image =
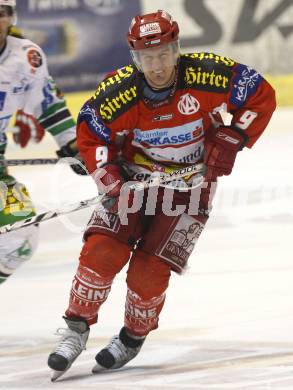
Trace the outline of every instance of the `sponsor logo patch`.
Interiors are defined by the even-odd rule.
[[[105,90],[111,89],[111,87],[122,83],[123,80],[129,78],[134,72],[134,67],[130,65],[125,67],[118,69],[116,74],[112,76],[109,77],[100,83],[95,93],[95,97],[98,97],[101,93],[107,91]]]
[[[147,35],[151,35],[159,33],[161,33],[161,29],[159,23],[155,22],[151,23],[148,23],[140,26],[140,37],[147,36]]]
[[[34,49],[30,49],[27,54],[28,61],[33,68],[38,68],[42,65],[43,61],[42,56],[38,50]]]
[[[163,115],[158,115],[153,118],[154,121],[160,121],[171,120],[173,118],[173,114],[167,114]]]
[[[236,68],[237,74],[234,80],[233,90],[232,91],[230,101],[238,107],[241,107],[245,102],[251,95],[255,94],[256,90],[263,80],[263,78],[257,71],[250,67],[239,64]]]
[[[216,134],[216,137],[224,140],[230,143],[237,145],[240,141],[237,139],[233,138],[230,136],[220,131]]]
[[[116,114],[122,111],[123,113],[123,109],[130,105],[128,104],[134,103],[137,96],[137,88],[138,87],[134,86],[124,90],[120,90],[118,94],[112,97],[106,97],[99,107],[99,112],[102,118],[103,119],[109,122],[115,119]]]
[[[202,61],[210,61],[217,64],[223,64],[227,66],[228,67],[232,67],[235,65],[235,61],[227,57],[217,55],[213,53],[201,52],[200,53],[184,54],[184,56]]]
[[[174,265],[177,269],[181,270],[185,268],[189,257],[205,225],[186,214],[182,214],[173,231],[163,244],[163,246],[157,251],[156,255],[164,259]]]
[[[111,231],[116,233],[118,230],[120,226],[119,216],[116,214],[112,214],[114,213],[107,212],[107,216],[109,224],[109,225],[105,222],[99,212],[95,211],[94,212],[87,226],[87,230],[93,228],[103,229]]]
[[[156,129],[144,131],[140,129],[134,129],[134,138],[133,142],[137,144],[145,143],[148,146],[159,146],[176,145],[188,143],[198,137],[202,129],[202,120],[197,120],[184,125],[172,128]]]
[[[228,70],[226,73],[224,70],[220,72],[216,70],[208,71],[204,69],[200,66],[194,67],[193,66],[185,68],[185,82],[188,86],[193,87],[196,89],[203,90],[220,92],[224,92],[228,91],[229,87],[230,76]]]
[[[101,139],[108,143],[110,142],[110,129],[106,127],[102,121],[99,118],[96,113],[96,110],[87,103],[86,103],[82,108],[79,114],[78,121],[79,123],[84,120],[88,125],[91,131]]]

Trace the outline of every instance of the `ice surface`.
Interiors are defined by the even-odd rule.
[[[123,320],[124,298],[126,292],[124,271],[117,277],[109,298],[101,310],[99,323],[92,328],[88,348],[61,379],[53,385],[50,381],[50,372],[46,365],[47,356],[56,342],[55,329],[64,325],[61,317],[67,304],[71,281],[77,265],[83,229],[90,215],[91,209],[80,211],[65,218],[44,223],[41,227],[41,243],[33,259],[19,270],[4,284],[0,286],[1,317],[0,326],[0,389],[75,389],[156,390],[165,389],[228,390],[232,389],[271,390],[293,389],[293,257],[292,253],[293,231],[293,136],[292,131],[293,111],[284,109],[277,112],[265,133],[252,150],[246,150],[240,154],[232,176],[221,179],[211,218],[192,256],[189,269],[184,276],[172,276],[165,306],[160,321],[160,328],[151,334],[138,357],[122,370],[95,375],[90,374],[95,355],[121,327]],[[10,171],[27,185],[39,211],[95,196],[95,187],[90,178],[78,177],[67,167],[40,166],[36,167],[15,167]],[[48,136],[41,145],[33,145],[29,150],[21,151],[12,144],[9,150],[9,158],[31,157],[52,157],[55,146]]]

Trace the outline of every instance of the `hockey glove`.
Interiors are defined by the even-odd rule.
[[[81,163],[70,165],[71,168],[76,174],[81,175],[87,175],[88,173],[86,169],[83,161],[79,153],[77,148],[76,139],[69,141],[66,145],[65,145],[59,150],[56,153],[59,158],[70,157],[77,159]]]
[[[205,145],[205,149],[204,162],[208,169],[208,175],[210,179],[216,179],[218,176],[229,175],[232,171],[238,151],[242,150],[246,143],[248,139],[247,135],[239,129],[235,128],[220,126],[215,132],[212,136],[207,139]]]
[[[124,180],[120,173],[120,169],[118,165],[111,163],[105,165],[100,169],[97,170],[93,175],[94,179],[96,183],[100,194],[106,194],[108,199],[103,201],[103,206],[111,212],[118,213],[118,204],[120,192],[122,186],[124,182]]]
[[[37,143],[41,141],[44,136],[45,132],[44,128],[40,125],[34,116],[27,114],[23,110],[18,110],[16,114],[15,128],[15,132],[13,134],[13,138],[16,144],[19,144],[22,148],[26,147],[29,141],[31,140]]]

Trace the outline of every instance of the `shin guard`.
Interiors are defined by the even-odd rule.
[[[111,277],[103,277],[94,271],[86,267],[79,265],[77,272],[74,278],[71,290],[69,306],[65,314],[68,317],[80,317],[86,320],[89,325],[93,324],[97,321],[98,311],[100,307],[107,298],[111,289],[113,278]]]
[[[162,309],[165,299],[165,293],[160,296],[145,300],[138,295],[134,292],[128,289],[125,310],[125,326],[129,332],[133,335],[141,336],[145,336],[152,330],[156,329],[158,326],[159,315]]]

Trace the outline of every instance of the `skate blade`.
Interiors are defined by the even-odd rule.
[[[92,369],[92,373],[95,374],[105,371],[107,371],[111,370],[111,368],[109,369],[102,366],[97,363],[96,364]]]
[[[123,367],[125,364],[120,365],[114,364],[112,367],[108,368],[102,366],[97,363],[96,364],[92,369],[92,373],[95,374],[102,372],[109,371],[115,371]]]
[[[64,374],[67,370],[63,371],[61,371],[51,370],[51,381],[54,382]]]

